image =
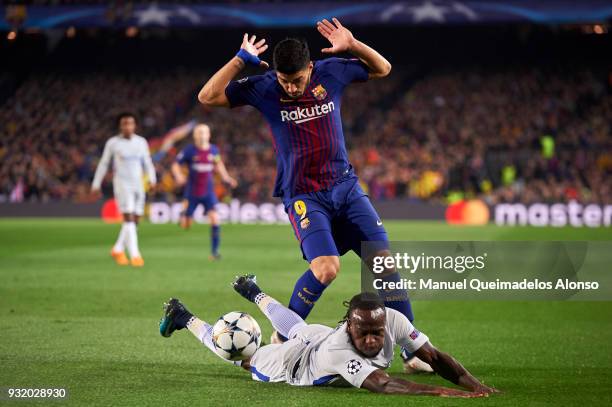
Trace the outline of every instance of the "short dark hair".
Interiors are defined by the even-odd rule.
[[[273,52],[273,61],[275,70],[284,74],[293,74],[307,67],[307,66],[310,61],[310,54],[307,42],[303,39],[295,38],[286,38],[276,45]]]
[[[127,118],[133,118],[136,122],[136,117],[134,113],[128,112],[121,112],[117,117],[116,121],[117,125],[120,125],[122,119]]]
[[[385,309],[384,301],[380,297],[379,295],[371,292],[363,292],[352,297],[350,301],[345,301],[343,304],[348,308],[343,321],[342,322],[347,321],[354,310],[358,309],[361,310],[374,310],[380,308]]]

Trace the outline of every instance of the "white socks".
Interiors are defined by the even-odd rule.
[[[270,321],[275,329],[282,335],[287,338],[291,339],[297,330],[307,325],[298,314],[281,304],[273,298],[263,293],[259,293],[255,299],[255,301],[259,308],[266,316]]]
[[[212,338],[212,326],[194,316],[187,322],[187,329],[203,344],[214,353],[222,359],[237,366],[241,366],[242,361],[230,361],[222,358],[216,353]]]
[[[129,253],[131,259],[138,257],[142,257],[138,247],[138,241],[136,224],[133,222],[127,222],[123,224],[126,229],[126,241]]]
[[[116,242],[113,248],[114,253],[115,252],[123,252],[125,248],[125,242],[127,235],[127,230],[126,223],[123,223],[121,228]]]

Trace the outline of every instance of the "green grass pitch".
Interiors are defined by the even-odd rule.
[[[208,262],[209,246],[208,227],[197,225],[187,233],[174,225],[152,225],[145,222],[140,228],[140,245],[147,265],[142,269],[116,267],[108,254],[119,227],[92,220],[0,220],[0,387],[67,387],[70,398],[52,405],[144,406],[181,405],[303,406],[324,405],[462,405],[467,406],[612,405],[612,302],[415,302],[416,325],[429,335],[434,345],[453,354],[478,377],[504,391],[487,399],[466,400],[375,395],[363,390],[328,388],[297,388],[282,384],[268,384],[251,381],[248,373],[220,361],[186,332],[178,332],[170,339],[161,338],[157,330],[162,301],[177,295],[200,317],[210,322],[229,310],[244,310],[258,318],[267,339],[272,328],[256,308],[237,296],[229,286],[236,273],[255,272],[265,290],[286,304],[297,276],[307,269],[289,226],[227,225],[222,228],[222,262]],[[611,229],[504,228],[495,226],[468,228],[450,227],[440,223],[388,221],[386,225],[392,240],[612,240]],[[334,325],[345,312],[341,303],[359,290],[359,263],[352,253],[342,259],[342,272],[317,305],[308,321]],[[434,376],[417,376],[414,381],[443,384],[444,380]],[[392,374],[401,374],[401,365],[397,359],[390,370]]]

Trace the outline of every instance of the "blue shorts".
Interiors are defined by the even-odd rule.
[[[386,232],[376,211],[370,202],[368,197],[360,186],[356,176],[352,175],[338,182],[328,189],[311,193],[303,194],[284,200],[285,210],[288,215],[297,238],[300,244],[304,259],[310,262],[318,256],[340,256],[351,250],[361,257],[361,241],[374,241],[378,247],[375,249],[388,249],[388,240]]]
[[[191,218],[196,209],[199,204],[203,205],[205,214],[212,210],[218,202],[217,197],[213,194],[208,194],[201,197],[187,197],[186,200],[187,206],[184,215]]]

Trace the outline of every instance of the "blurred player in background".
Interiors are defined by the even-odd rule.
[[[190,144],[178,154],[172,166],[172,172],[178,185],[181,186],[185,185],[184,192],[184,197],[186,204],[186,208],[181,220],[181,226],[187,230],[191,225],[194,211],[200,203],[204,208],[204,212],[208,217],[211,227],[211,260],[219,260],[220,228],[219,219],[214,207],[218,201],[214,188],[214,170],[218,172],[222,180],[234,188],[237,184],[236,180],[229,175],[219,153],[217,146],[210,143],[210,127],[205,124],[198,124],[193,131],[194,144]],[[188,177],[186,178],[180,166],[186,166],[188,170]]]
[[[111,255],[120,266],[130,264],[136,267],[143,267],[144,261],[138,247],[137,225],[144,212],[145,198],[145,191],[143,178],[145,169],[148,182],[151,187],[156,184],[156,174],[146,139],[136,134],[136,117],[130,113],[121,113],[118,118],[120,134],[111,138],[106,142],[102,156],[98,164],[92,184],[92,192],[99,196],[102,181],[108,170],[111,159],[113,163],[113,184],[114,196],[120,211],[123,216],[123,223],[117,240],[111,251]],[[126,257],[124,250],[126,245],[129,252],[130,260]]]
[[[343,133],[340,109],[344,89],[351,83],[386,77],[391,72],[391,64],[379,53],[354,37],[335,17],[332,22],[325,19],[316,24],[321,35],[331,43],[331,47],[322,49],[325,54],[348,52],[356,59],[330,58],[312,62],[308,45],[302,40],[289,38],[277,43],[273,53],[275,71],[231,81],[248,65],[268,67],[258,56],[268,48],[264,39],[257,41],[255,36],[244,35],[242,45],[236,56],[212,76],[199,92],[198,99],[203,105],[230,107],[250,105],[258,109],[270,124],[277,156],[277,176],[274,195],[282,199],[305,259],[309,262],[310,267],[297,281],[288,307],[305,320],[318,299],[340,272],[340,256],[351,250],[361,257],[361,242],[369,242],[376,247],[363,261],[368,264],[373,256],[389,255],[387,234],[377,213],[359,184],[358,179],[349,161]],[[400,312],[410,320],[414,319],[409,299],[405,290],[394,290],[382,293],[386,306]],[[403,352],[405,371],[431,371],[430,367],[409,352]],[[399,274],[390,268],[380,277],[390,282],[400,281]],[[287,339],[275,334],[272,342]]]

